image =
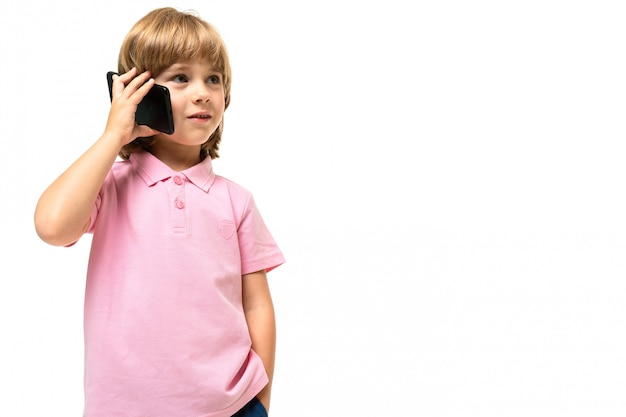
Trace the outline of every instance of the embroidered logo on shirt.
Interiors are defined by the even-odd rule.
[[[234,222],[230,220],[221,220],[219,226],[220,233],[224,238],[228,239],[232,237],[236,230],[236,227]]]

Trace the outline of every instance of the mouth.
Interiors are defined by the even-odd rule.
[[[210,117],[212,116],[208,113],[204,112],[200,112],[193,114],[187,118],[192,119],[199,119],[204,120],[212,118]]]

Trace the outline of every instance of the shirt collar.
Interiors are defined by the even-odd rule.
[[[207,193],[213,183],[216,176],[213,171],[211,158],[208,156],[202,161],[195,165],[181,172],[178,172],[173,170],[149,152],[138,152],[131,154],[129,160],[141,178],[148,186],[152,186],[160,181],[164,181],[178,174],[182,174],[193,184]]]

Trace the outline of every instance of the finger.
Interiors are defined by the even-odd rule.
[[[131,82],[133,78],[137,77],[137,71],[138,71],[136,67],[132,68],[126,72],[118,76],[118,77],[124,84],[125,85]]]
[[[144,97],[152,87],[154,84],[154,80],[150,76],[150,72],[145,72],[140,75],[134,78],[125,88],[123,92],[123,97],[133,103],[138,104]]]
[[[154,79],[150,78],[137,88],[136,87],[138,86],[132,85],[127,86],[124,91],[122,96],[124,100],[136,106],[140,103],[154,85],[155,82]]]
[[[113,89],[114,97],[119,96],[124,90],[127,84],[132,81],[132,80],[136,75],[137,69],[133,67],[125,73],[120,75],[118,74],[113,75]]]
[[[161,133],[161,132],[150,127],[146,125],[137,125],[136,128],[136,133],[137,137],[150,137]]]
[[[146,71],[138,75],[136,67],[123,74],[113,76],[114,85],[113,89],[114,93],[114,97],[123,97],[127,98],[136,92],[138,88],[146,82],[150,77],[150,73]]]
[[[137,89],[135,94],[142,98],[147,94],[154,85],[156,81],[152,78],[150,78],[147,80]]]
[[[112,99],[119,97],[122,93],[125,87],[125,85],[123,81],[119,75],[115,74],[112,78],[113,81],[112,86]]]
[[[151,76],[149,71],[146,71],[136,76],[128,83],[127,82],[126,88],[130,90],[129,91],[131,94],[138,90],[141,86],[149,80]]]

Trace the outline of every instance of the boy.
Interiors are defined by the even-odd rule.
[[[213,173],[211,160],[217,157],[223,126],[223,114],[230,101],[230,67],[226,49],[218,33],[199,17],[170,8],[153,10],[134,25],[125,39],[119,53],[119,76],[114,77],[111,108],[103,135],[42,193],[35,212],[35,227],[40,237],[51,245],[72,246],[85,232],[93,233],[85,298],[85,417],[141,416],[158,417],[215,417],[268,415],[275,350],[275,318],[266,273],[285,261],[247,190]],[[136,106],[156,82],[170,89],[175,131],[171,136],[135,123]]]

